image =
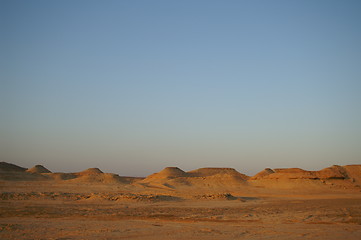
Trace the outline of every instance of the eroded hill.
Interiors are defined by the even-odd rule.
[[[259,193],[263,192],[268,193],[275,190],[289,191],[308,192],[338,192],[346,191],[355,193],[361,191],[361,165],[331,166],[318,171],[309,171],[298,168],[281,168],[273,169],[267,168],[251,177],[241,173],[232,168],[202,168],[186,172],[177,167],[167,167],[156,173],[152,174],[145,178],[136,178],[119,176],[118,174],[106,173],[97,168],[90,168],[81,172],[67,173],[54,173],[42,165],[37,165],[28,169],[10,163],[0,162],[0,180],[5,181],[40,181],[44,183],[63,185],[79,184],[102,185],[105,187],[115,186],[117,189],[126,190],[130,192],[142,192],[153,191],[161,193],[164,192],[171,192],[176,195],[183,193],[201,194],[210,193],[242,192],[247,193],[257,192]]]

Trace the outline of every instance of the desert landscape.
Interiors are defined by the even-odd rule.
[[[0,5],[1,27],[0,49],[0,240],[37,239],[65,240],[69,239],[220,240],[361,240],[361,1],[287,1],[283,0],[263,1],[185,1],[145,0],[131,1],[107,0],[46,1],[42,0],[1,0]]]
[[[52,172],[43,166],[37,165],[28,169],[10,163],[0,162],[0,239],[195,239],[361,239],[361,165],[332,166],[318,171],[308,171],[297,168],[273,169],[268,168],[251,177],[241,173],[232,168],[203,168],[186,172],[176,167],[168,167],[145,178],[120,176],[112,173],[103,173],[99,168],[90,168],[81,172],[67,173]]]

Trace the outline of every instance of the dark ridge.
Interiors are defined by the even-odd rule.
[[[9,163],[5,162],[0,162],[0,169],[1,171],[10,172],[25,172],[27,169],[16,165],[14,164]]]

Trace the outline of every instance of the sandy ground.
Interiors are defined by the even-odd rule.
[[[115,174],[104,173],[96,167],[74,173],[52,173],[40,164],[28,169],[0,161],[0,239],[161,239],[208,239],[282,239],[343,239],[361,239],[361,165],[334,166],[317,171],[306,171],[298,168],[282,169],[266,169],[251,178],[231,168],[203,168],[187,172],[175,167],[168,167],[159,172],[144,178],[121,177]]]
[[[44,185],[34,182],[1,182],[0,218],[0,239],[182,239],[361,239],[361,195],[357,193],[305,194],[247,194],[243,192],[235,193],[229,198],[208,198],[203,195],[198,199],[184,193],[177,196],[171,196],[164,192],[157,195],[130,192],[129,190],[110,185]]]

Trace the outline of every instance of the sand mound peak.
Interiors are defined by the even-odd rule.
[[[275,171],[269,168],[267,168],[263,170],[255,175],[251,178],[250,179],[252,180],[261,179],[271,174],[275,173]]]
[[[2,180],[17,181],[25,181],[40,180],[44,180],[48,179],[47,177],[37,173],[27,172],[26,170],[28,169],[20,167],[16,165],[4,162],[0,162],[0,179]]]
[[[123,183],[125,182],[119,175],[110,173],[90,173],[92,174],[87,173],[89,174],[80,174],[75,176],[77,177],[67,180],[71,182],[86,183],[103,183],[107,184],[114,183]]]
[[[41,165],[35,165],[35,166],[25,171],[32,173],[50,173],[52,172],[43,166]]]
[[[5,162],[0,162],[0,171],[7,172],[22,172],[26,171],[26,168],[21,167],[14,164],[9,163]]]
[[[125,183],[126,181],[119,176],[119,175],[111,173],[105,173],[98,168],[90,168],[80,172],[69,174],[63,174],[59,176],[58,175],[58,179],[63,180],[70,181],[68,182],[87,183],[103,183],[107,184],[118,183]]]

